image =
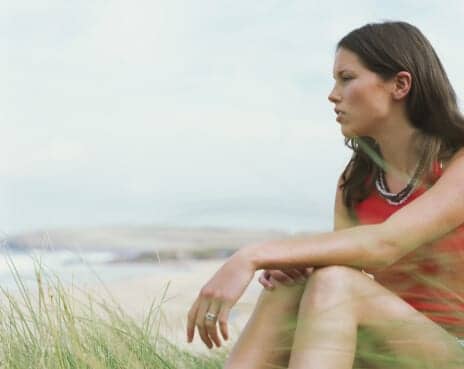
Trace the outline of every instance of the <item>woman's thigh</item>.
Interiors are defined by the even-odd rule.
[[[359,327],[357,337],[357,342],[355,358],[353,369],[400,369],[400,360],[397,359],[395,354],[389,346],[386,343],[384,338],[367,328]]]
[[[417,359],[403,351],[398,353],[389,346],[384,337],[374,331],[363,327],[358,328],[358,335],[356,354],[353,369],[398,369],[429,368]],[[464,367],[461,363],[461,366],[457,366],[454,368],[464,368]],[[464,346],[462,349],[462,353],[464,356]],[[455,359],[459,363],[459,357]],[[434,368],[433,364],[431,364],[430,368]],[[443,368],[450,368],[447,366],[443,366]]]
[[[292,344],[299,304],[304,288],[303,284],[285,285],[273,280],[273,284],[277,287],[273,290],[262,290],[254,310],[236,343],[225,365],[225,369],[246,368],[262,369],[267,368],[286,368]]]
[[[393,368],[464,368],[464,351],[455,338],[440,326],[415,309],[395,294],[375,281],[367,277],[356,269],[342,266],[334,266],[320,269],[311,276],[312,282],[319,295],[316,300],[318,304],[323,304],[325,300],[337,303],[332,297],[338,292],[346,292],[346,288],[350,289],[350,301],[338,301],[338,303],[353,303],[356,319],[360,328],[358,332],[357,360],[371,361],[368,367]],[[305,299],[314,300],[313,293],[309,287],[301,298],[303,303]]]

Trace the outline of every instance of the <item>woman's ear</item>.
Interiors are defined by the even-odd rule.
[[[393,82],[394,82],[392,94],[394,99],[396,100],[400,100],[406,97],[410,90],[412,85],[412,77],[410,73],[406,71],[400,71],[402,72],[398,72],[394,78]]]

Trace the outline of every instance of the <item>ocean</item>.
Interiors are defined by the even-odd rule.
[[[110,252],[78,252],[67,250],[57,250],[53,251],[37,249],[22,251],[3,249],[0,255],[0,286],[9,289],[17,288],[16,276],[20,277],[22,282],[28,285],[34,285],[36,281],[36,271],[40,270],[41,275],[52,282],[57,277],[63,284],[98,284],[133,278],[148,274],[163,273],[168,267],[171,274],[173,269],[168,265],[153,263],[113,262],[120,255]]]

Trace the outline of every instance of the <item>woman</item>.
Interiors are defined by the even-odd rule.
[[[223,265],[201,290],[188,315],[187,338],[191,343],[196,326],[201,338],[208,347],[221,344],[217,326],[224,340],[228,338],[227,322],[230,309],[243,293],[257,270],[263,269],[262,283],[277,288],[264,290],[251,317],[228,359],[225,368],[352,368],[365,333],[377,339],[377,364],[382,357],[396,368],[464,368],[464,348],[458,339],[464,337],[464,182],[464,119],[458,110],[455,94],[440,61],[429,42],[417,28],[405,22],[386,22],[366,25],[351,32],[338,43],[333,70],[335,85],[329,96],[347,144],[354,152],[337,185],[335,205],[335,228],[333,232],[250,245],[239,250]],[[288,279],[304,278],[304,283],[286,284],[279,282],[285,274]]]

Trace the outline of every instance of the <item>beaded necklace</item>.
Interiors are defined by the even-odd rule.
[[[412,177],[407,184],[400,192],[396,193],[391,193],[386,182],[385,175],[385,171],[380,167],[379,173],[375,182],[376,188],[379,193],[389,204],[397,206],[403,204],[412,194],[419,180],[424,168],[425,162],[423,157],[418,164]]]

